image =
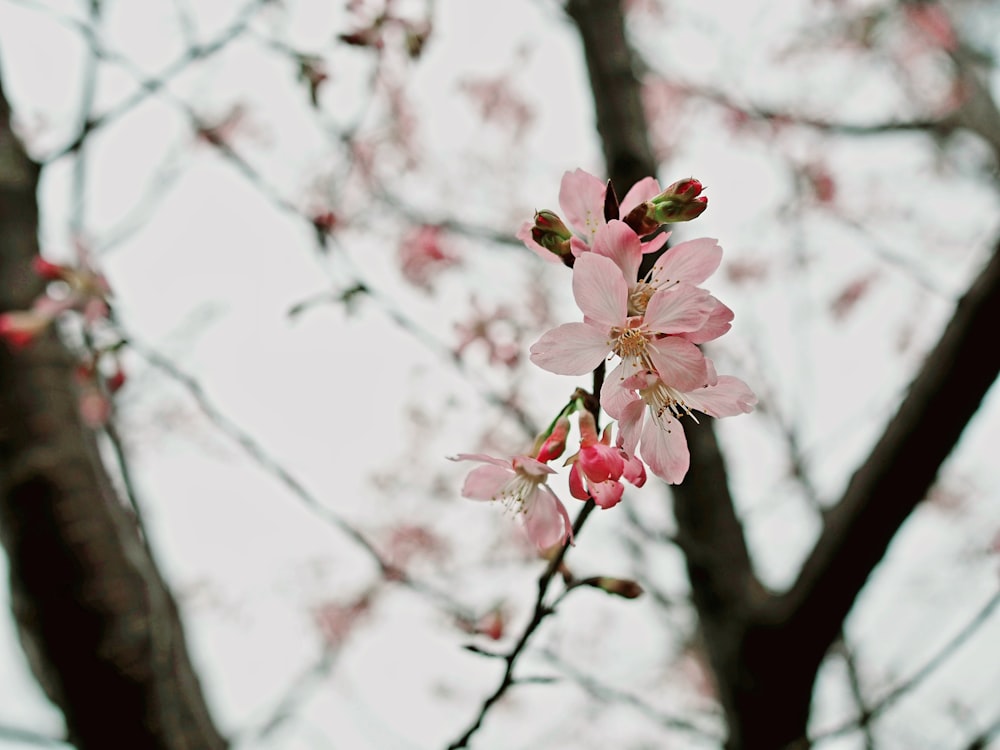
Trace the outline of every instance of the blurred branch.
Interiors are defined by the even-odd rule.
[[[550,649],[543,649],[540,654],[550,663],[558,669],[604,706],[611,702],[627,706],[648,719],[666,729],[696,736],[701,739],[719,743],[724,739],[716,727],[708,727],[702,726],[678,714],[668,713],[650,704],[638,696],[618,689],[604,683],[598,679],[579,670]],[[719,719],[718,715],[705,718]]]
[[[159,750],[220,750],[227,745],[212,722],[187,649],[177,607],[125,506],[114,492],[100,458],[95,436],[81,421],[74,382],[75,360],[51,329],[22,351],[0,350],[0,538],[8,556],[12,609],[31,669],[50,699],[63,711],[70,739],[81,750],[104,750],[109,747],[141,747]],[[43,290],[43,281],[30,267],[38,253],[38,169],[11,130],[9,105],[0,91],[0,311],[27,309]]]
[[[561,572],[563,561],[572,543],[568,540],[550,561],[544,572],[538,581],[538,590],[531,618],[515,644],[506,655],[494,654],[483,654],[491,657],[503,659],[506,663],[505,671],[498,686],[484,701],[477,716],[461,736],[448,746],[446,750],[457,750],[467,747],[472,737],[481,727],[490,709],[516,682],[513,675],[515,666],[530,640],[541,624],[547,617],[555,612],[554,608],[544,603],[550,585],[557,572]],[[596,506],[593,500],[587,500],[573,524],[573,538],[578,535],[587,518]]]
[[[958,303],[952,319],[915,378],[903,403],[864,463],[857,469],[840,501],[826,513],[824,528],[792,588],[777,600],[771,614],[790,623],[790,630],[815,640],[808,657],[818,664],[875,565],[880,561],[899,527],[928,491],[944,462],[1000,371],[1000,348],[985,344],[995,338],[995,326],[1000,317],[1000,243],[992,257]]]
[[[997,592],[978,610],[964,627],[943,645],[918,669],[908,678],[899,684],[865,710],[863,706],[861,714],[858,718],[833,729],[818,734],[811,738],[814,743],[844,735],[859,728],[865,728],[893,705],[901,698],[915,689],[940,667],[986,623],[1000,604],[1000,592]]]

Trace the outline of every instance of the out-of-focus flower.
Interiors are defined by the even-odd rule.
[[[519,455],[506,459],[501,459],[482,454],[459,454],[452,459],[459,461],[467,460],[481,462],[485,465],[473,469],[467,476],[461,494],[472,499],[497,501],[523,519],[523,525],[528,537],[541,550],[572,540],[572,525],[564,507],[546,482],[549,475],[555,473],[550,467],[529,456]]]
[[[399,246],[399,258],[402,274],[412,284],[429,291],[434,277],[443,270],[459,263],[459,258],[445,246],[443,241],[444,233],[441,227],[430,225],[423,225],[416,228],[405,236]]]

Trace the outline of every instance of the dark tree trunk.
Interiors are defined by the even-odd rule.
[[[9,560],[12,607],[29,663],[48,696],[64,713],[70,741],[82,750],[125,748],[164,750],[222,750],[227,744],[212,724],[185,642],[175,602],[161,578],[134,519],[113,490],[100,460],[94,436],[79,418],[72,357],[52,331],[19,352],[0,344],[0,538]],[[37,166],[30,161],[11,130],[9,108],[0,87],[0,311],[27,309],[43,287],[29,265],[38,252]]]

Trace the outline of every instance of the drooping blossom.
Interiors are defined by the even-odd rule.
[[[402,274],[410,283],[427,291],[431,291],[433,278],[443,270],[459,263],[459,258],[446,246],[443,228],[432,225],[421,225],[408,233],[399,244],[398,256]]]
[[[687,391],[668,384],[654,373],[646,371],[620,382],[609,379],[605,382],[601,396],[602,405],[609,414],[618,420],[619,428],[618,444],[629,456],[634,456],[638,445],[641,456],[652,472],[668,483],[679,484],[689,469],[690,457],[685,435],[678,418],[686,415],[697,421],[694,411],[718,418],[751,412],[758,399],[746,384],[733,376],[715,376],[711,360],[706,361],[716,384]]]
[[[622,358],[622,363],[607,377],[620,380],[647,370],[656,372],[666,381],[681,389],[692,389],[706,384],[709,375],[703,354],[694,344],[675,334],[698,331],[705,325],[714,307],[713,298],[705,291],[683,282],[671,290],[655,292],[649,299],[643,316],[629,316],[628,311],[628,286],[617,266],[608,258],[588,252],[578,259],[573,272],[573,294],[584,315],[584,322],[563,324],[545,333],[530,349],[532,363],[557,374],[582,375],[592,371],[612,352]]]
[[[565,219],[573,233],[569,240],[572,256],[579,257],[591,249],[597,230],[607,222],[604,214],[607,185],[595,176],[581,169],[563,174],[559,195],[559,204]],[[633,185],[621,201],[619,208],[619,216],[625,216],[637,207],[660,193],[659,183],[653,178],[647,177]],[[552,248],[539,244],[533,231],[537,222],[525,221],[516,235],[524,244],[547,261],[560,262],[559,254],[554,254]],[[652,252],[661,248],[666,241],[666,236],[662,235],[643,245],[643,252]],[[550,216],[556,216],[552,211],[536,212],[536,221],[540,214],[551,222]]]
[[[644,466],[633,456],[629,456],[619,447],[611,445],[611,424],[605,430],[603,436],[598,436],[595,419],[591,413],[586,411],[580,413],[579,422],[581,443],[579,452],[566,461],[572,465],[569,480],[570,491],[574,498],[585,500],[591,497],[599,507],[606,509],[618,504],[623,494],[624,486],[621,481],[622,476],[636,486],[643,486],[646,478]]]
[[[467,460],[481,462],[485,464],[472,470],[466,478],[461,495],[472,499],[498,501],[522,518],[526,535],[542,550],[572,539],[572,525],[565,508],[546,482],[549,475],[555,473],[553,469],[532,457],[520,454],[505,460],[482,454],[459,454],[452,460]]]

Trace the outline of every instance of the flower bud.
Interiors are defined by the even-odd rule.
[[[635,599],[642,595],[644,591],[640,584],[633,580],[601,576],[586,579],[580,582],[581,584],[601,589],[609,594],[629,599]]]
[[[655,207],[649,202],[644,202],[635,207],[625,216],[623,220],[640,238],[653,233],[661,226],[661,222],[657,221],[655,217]]]
[[[45,260],[39,256],[32,257],[32,268],[38,276],[47,281],[53,281],[62,280],[66,278],[68,270],[65,266],[55,264]]]
[[[534,225],[531,229],[531,236],[534,241],[550,252],[560,257],[570,255],[570,241],[572,234],[558,215],[548,209],[535,212]]]
[[[562,416],[557,421],[550,435],[546,438],[538,452],[537,456],[537,460],[543,463],[546,463],[561,456],[564,452],[566,447],[566,438],[570,427],[570,423],[568,417]]]
[[[649,202],[653,209],[647,213],[660,223],[672,223],[688,221],[698,217],[707,208],[708,200],[707,196],[702,196],[703,186],[699,181],[693,178],[686,178],[672,184]]]

